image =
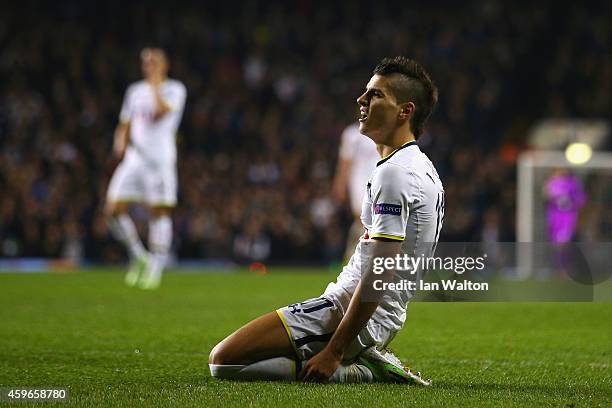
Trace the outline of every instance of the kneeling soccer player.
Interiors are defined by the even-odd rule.
[[[382,271],[374,269],[376,260],[400,256],[431,256],[439,236],[444,214],[444,190],[433,164],[420,150],[416,143],[437,101],[437,90],[426,72],[418,63],[403,57],[382,60],[376,67],[364,93],[356,100],[360,106],[360,131],[374,141],[382,158],[377,164],[364,196],[361,219],[366,230],[356,247],[355,253],[339,275],[336,282],[330,283],[321,297],[290,305],[264,315],[245,325],[216,345],[209,355],[209,366],[213,377],[241,380],[290,380],[344,382],[402,382],[429,385],[429,381],[403,367],[399,359],[385,349],[405,322],[407,305],[414,291],[381,290],[382,284],[399,279],[392,268]]]

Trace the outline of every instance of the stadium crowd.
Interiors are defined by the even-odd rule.
[[[343,255],[345,232],[351,220],[345,205],[332,201],[331,188],[341,131],[356,119],[356,98],[362,91],[373,67],[383,56],[408,55],[428,68],[440,91],[440,102],[419,144],[437,166],[446,189],[446,217],[441,241],[514,240],[515,160],[529,126],[542,117],[606,117],[611,110],[612,68],[609,15],[602,8],[551,2],[510,3],[498,1],[475,1],[466,6],[447,1],[400,7],[366,2],[245,2],[239,7],[232,2],[204,6],[197,1],[178,4],[110,1],[100,4],[72,1],[44,4],[27,1],[0,7],[0,151],[0,256],[53,257],[111,262],[121,261],[124,252],[110,237],[101,211],[109,177],[116,163],[111,158],[112,137],[126,85],[140,78],[138,52],[144,45],[159,44],[170,53],[172,75],[188,86],[187,104],[179,135],[179,204],[175,213],[175,253],[182,258],[232,258],[239,261],[310,262],[337,260]]]

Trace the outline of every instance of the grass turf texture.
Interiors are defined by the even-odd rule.
[[[232,274],[166,274],[161,290],[149,293],[123,286],[123,275],[114,271],[58,275],[0,274],[0,387],[68,386],[71,390],[70,405],[100,405],[259,406],[440,406],[610,406],[612,399],[611,359],[612,329],[612,303],[415,303],[410,306],[408,324],[391,344],[398,356],[434,380],[434,386],[427,388],[382,384],[350,385],[330,385],[287,383],[241,383],[216,380],[210,377],[206,362],[208,352],[218,341],[245,322],[277,307],[318,295],[333,275],[326,273],[291,273],[276,270],[265,276],[246,273]]]

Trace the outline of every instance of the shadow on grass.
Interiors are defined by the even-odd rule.
[[[464,393],[467,389],[476,392],[501,392],[516,393],[539,394],[545,396],[562,396],[573,397],[583,395],[583,396],[597,394],[601,396],[609,398],[612,393],[612,388],[608,387],[602,387],[575,385],[570,387],[563,387],[541,384],[510,384],[488,383],[472,383],[468,384],[464,383],[448,382],[435,382],[431,388],[438,388],[451,391],[454,390],[460,390]]]
[[[224,384],[234,384],[239,387],[241,385],[251,384],[271,385],[292,387],[299,386],[316,386],[351,387],[360,386],[366,388],[382,388],[405,389],[440,391],[459,391],[464,392],[471,390],[474,392],[487,392],[498,393],[500,392],[538,394],[545,396],[557,396],[566,395],[570,397],[578,395],[591,395],[596,394],[609,398],[612,394],[612,387],[582,386],[578,385],[564,388],[552,385],[536,384],[527,385],[523,384],[475,383],[443,382],[436,382],[430,387],[426,387],[413,385],[386,383],[348,384],[316,383],[304,383],[296,381],[242,381],[222,379],[216,379],[209,376],[194,378],[192,384],[198,386],[207,386],[215,383]]]

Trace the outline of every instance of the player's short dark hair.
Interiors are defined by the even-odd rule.
[[[413,134],[417,139],[423,133],[424,127],[434,108],[438,99],[438,91],[430,77],[423,67],[414,60],[402,56],[398,56],[393,58],[384,58],[374,69],[373,74],[388,77],[394,77],[390,82],[390,86],[396,98],[399,103],[413,102],[415,106],[415,111],[412,117],[410,123]]]
[[[148,45],[150,46],[146,46],[141,49],[140,56],[142,57],[145,52],[152,52],[157,53],[162,56],[163,59],[167,62],[169,61],[168,56],[168,55],[165,49],[160,46],[156,45]]]

